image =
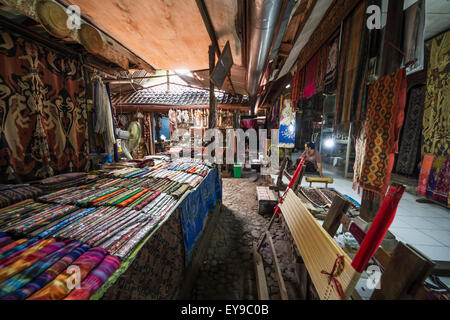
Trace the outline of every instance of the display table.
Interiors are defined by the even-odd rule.
[[[216,206],[222,199],[222,183],[219,179],[218,171],[215,167],[196,188],[186,193],[160,223],[138,244],[127,258],[122,262],[120,266],[96,293],[92,296],[90,300],[103,299],[131,299],[135,300],[146,299],[171,299],[175,298],[183,281],[183,275],[198,241],[202,235],[205,221],[208,215],[213,213]]]

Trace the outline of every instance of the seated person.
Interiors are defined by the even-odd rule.
[[[319,152],[315,150],[315,144],[311,142],[307,142],[305,145],[305,150],[300,157],[306,159],[305,164],[306,168],[305,169],[305,173],[319,173],[320,177],[323,177],[322,172],[321,157]]]

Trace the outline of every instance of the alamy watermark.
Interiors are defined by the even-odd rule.
[[[224,135],[220,129],[208,129],[203,133],[201,129],[194,129],[194,138],[192,140],[191,131],[184,129],[175,129],[172,135],[172,139],[176,141],[175,146],[182,149],[181,154],[173,153],[171,157],[176,158],[180,157],[187,158],[191,157],[195,159],[204,160],[210,163],[221,164],[251,164],[258,163],[262,164],[261,170],[261,174],[268,175],[271,171],[279,169],[279,146],[278,142],[279,134],[279,129],[271,129],[270,149],[268,144],[267,129],[249,129],[245,131],[241,129],[227,129]],[[207,152],[195,152],[201,150]],[[206,145],[205,150],[202,149]]]

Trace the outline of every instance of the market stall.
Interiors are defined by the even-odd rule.
[[[183,272],[190,262],[194,249],[202,234],[208,215],[213,213],[221,199],[221,183],[218,177],[217,169],[208,164],[180,159],[174,162],[162,161],[153,166],[141,168],[127,166],[121,169],[103,170],[96,176],[91,176],[86,184],[63,189],[38,197],[36,201],[27,200],[2,209],[1,230],[2,234],[1,251],[2,275],[1,294],[3,299],[80,299],[108,297],[113,298],[173,298],[183,281]],[[72,289],[68,283],[69,273],[52,272],[53,268],[63,268],[71,265],[81,267],[81,292]]]

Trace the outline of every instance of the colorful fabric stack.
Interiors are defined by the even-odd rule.
[[[43,194],[43,192],[41,189],[31,186],[16,187],[14,185],[5,187],[0,190],[0,209],[22,201],[29,199],[33,199]]]
[[[130,255],[143,245],[142,241],[152,236],[154,230],[160,227],[169,213],[174,212],[181,197],[204,179],[205,172],[210,172],[210,166],[193,161],[189,165],[181,161],[176,164],[141,169],[129,168],[115,170],[112,175],[91,181],[82,186],[63,189],[40,197],[36,200],[26,200],[0,210],[0,299],[9,300],[53,300],[57,299],[78,300],[91,298],[103,285],[115,272]],[[203,209],[214,204],[209,203],[208,189],[198,188],[194,190],[199,193],[205,203]],[[79,270],[79,285],[73,282],[73,270]],[[214,179],[210,175],[206,175],[206,180],[217,179],[216,169]],[[181,228],[179,219],[172,220],[178,223]]]
[[[401,69],[396,72],[381,78],[369,87],[367,107],[367,117],[355,147],[356,155],[354,169],[354,188],[359,187],[364,188],[365,191],[377,193],[382,195],[386,193],[395,158],[394,156],[398,151],[398,142],[400,130],[403,122],[406,97],[406,74],[404,69]]]
[[[52,192],[86,183],[88,177],[87,173],[81,172],[70,173],[62,174],[41,180],[33,185],[41,189],[46,193]]]
[[[74,291],[78,300],[87,299],[93,294],[120,265],[120,260],[116,257],[108,255],[107,251],[102,248],[90,248],[80,242],[60,241],[52,239],[29,241],[27,246],[18,245],[10,250],[8,254],[0,260],[0,299],[5,300],[21,300],[25,299],[36,300],[44,299],[49,300],[62,299]],[[82,281],[78,289],[73,290],[72,286],[73,282],[70,278],[75,267],[79,272],[80,280],[86,279],[90,281]],[[84,291],[82,295],[78,290]]]

